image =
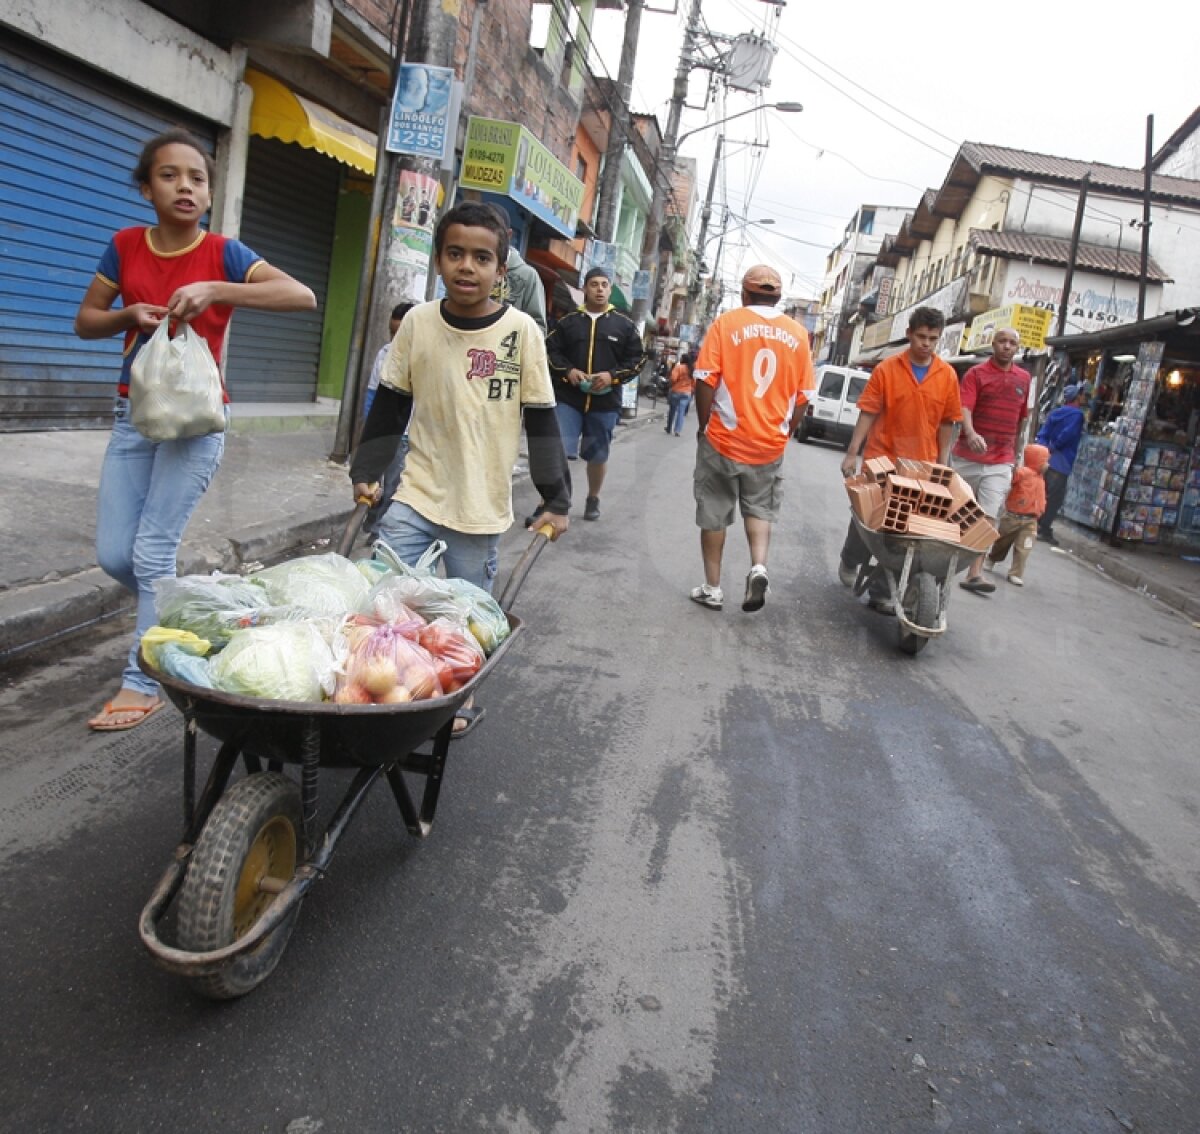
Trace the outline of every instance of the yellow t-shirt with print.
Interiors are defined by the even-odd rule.
[[[553,407],[555,402],[542,335],[531,317],[508,306],[490,326],[469,330],[453,326],[442,316],[440,300],[414,307],[401,324],[386,361],[380,383],[412,396],[414,404],[405,471],[395,497],[434,523],[468,534],[494,534],[508,529],[513,521],[511,483],[513,466],[518,459],[523,407]]]

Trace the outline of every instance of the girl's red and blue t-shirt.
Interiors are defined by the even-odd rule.
[[[207,281],[248,282],[256,268],[265,261],[240,241],[203,231],[192,245],[176,252],[164,253],[154,247],[149,227],[133,227],[116,232],[99,261],[97,277],[118,291],[124,304],[145,303],[164,306],[177,289],[187,284]],[[189,323],[206,341],[215,360],[220,363],[226,331],[234,310],[230,305],[214,304]],[[127,395],[131,363],[149,337],[135,328],[126,331],[123,362],[118,391],[121,396]]]

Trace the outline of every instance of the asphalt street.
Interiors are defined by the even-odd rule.
[[[685,597],[702,576],[689,487],[694,442],[650,427],[615,448],[599,524],[578,523],[542,557],[515,607],[529,627],[483,690],[487,721],[452,749],[436,823],[428,840],[410,838],[386,789],[373,794],[307,900],[280,968],[241,1002],[212,1005],[154,966],[137,941],[136,919],[180,835],[181,717],[171,708],[129,734],[89,735],[82,723],[119,672],[124,640],[109,629],[28,663],[0,692],[0,982],[0,1129],[16,1131],[332,1134],[403,1132],[1016,1131],[1185,1133],[1200,1114],[1195,942],[1200,936],[1200,770],[1195,759],[1198,634],[1185,618],[1039,546],[1021,590],[1001,583],[991,599],[953,592],[947,634],[914,660],[897,652],[895,624],[858,604],[833,573],[848,514],[833,447],[790,445],[785,513],[771,549],[771,591],[764,611],[745,615],[738,602],[748,562],[740,531],[729,536],[723,612],[701,609]],[[502,544],[502,569],[516,560],[527,537],[515,531]]]

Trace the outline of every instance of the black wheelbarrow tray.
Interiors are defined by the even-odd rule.
[[[898,645],[902,652],[912,655],[919,653],[930,639],[942,636],[946,630],[950,580],[979,553],[956,543],[931,537],[879,531],[866,527],[852,510],[851,519],[873,557],[872,561],[861,566],[854,585],[854,593],[859,596],[866,591],[873,578],[882,577],[886,582],[895,610],[899,632]]]
[[[140,938],[160,967],[186,978],[198,993],[214,999],[231,999],[249,992],[269,976],[282,955],[309,887],[321,876],[350,821],[378,779],[386,778],[408,831],[419,839],[429,834],[437,805],[455,714],[496,668],[522,631],[521,619],[508,614],[511,632],[467,683],[449,695],[410,703],[358,705],[278,701],[214,691],[158,672],[142,657],[141,665],[184,716],[183,777],[184,835],[139,919]],[[355,774],[324,830],[318,830],[318,785],[324,769],[349,769]],[[547,539],[539,532],[511,576],[500,602],[506,610]],[[197,799],[197,736],[202,731],[222,743]],[[174,945],[160,937],[160,924],[176,898]],[[232,781],[237,761],[244,762],[246,777]],[[285,765],[299,766],[299,781],[283,773]],[[408,781],[423,784],[416,802]]]

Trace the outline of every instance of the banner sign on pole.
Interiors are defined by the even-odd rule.
[[[634,273],[632,285],[632,299],[637,300],[649,300],[651,296],[651,270],[639,270]]]
[[[452,91],[454,76],[452,69],[407,62],[401,64],[392,102],[386,145],[387,151],[443,160],[449,144],[452,153],[455,117],[452,113]]]

